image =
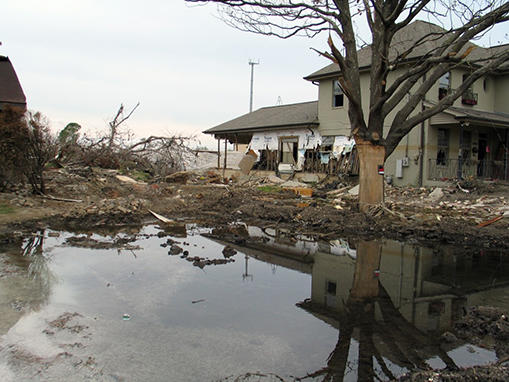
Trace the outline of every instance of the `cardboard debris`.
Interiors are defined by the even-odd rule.
[[[257,154],[252,150],[249,151],[249,152],[245,154],[243,158],[240,161],[238,165],[242,174],[247,175],[248,175],[255,163],[257,158]]]
[[[359,194],[359,185],[357,185],[355,186],[348,191],[348,192],[350,195],[354,195],[355,196]]]

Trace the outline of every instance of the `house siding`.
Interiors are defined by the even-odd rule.
[[[333,79],[321,80],[319,86],[319,91],[318,112],[320,124],[319,127],[319,131],[322,136],[344,135],[349,137],[350,133],[350,122],[348,116],[348,101],[345,95],[344,98],[344,107],[333,107],[332,99],[333,95]]]
[[[493,87],[495,94],[494,111],[497,112],[509,113],[509,76],[500,77],[495,77],[493,82]]]

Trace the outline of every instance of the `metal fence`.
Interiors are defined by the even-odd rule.
[[[509,173],[503,161],[473,160],[467,160],[461,162],[461,178],[467,178],[469,177],[478,178],[499,179],[504,180],[509,180]],[[450,159],[445,161],[445,164],[437,164],[437,159],[429,159],[428,166],[428,180],[454,179],[458,178],[458,171],[459,159]]]

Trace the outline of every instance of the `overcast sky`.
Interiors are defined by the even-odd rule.
[[[285,41],[241,32],[226,26],[217,16],[215,6],[188,6],[183,0],[103,1],[24,0],[3,2],[0,14],[0,54],[10,57],[26,95],[29,109],[40,111],[50,119],[53,130],[58,131],[70,122],[78,122],[86,131],[103,130],[122,102],[128,108],[140,101],[141,105],[129,121],[129,128],[139,136],[174,133],[195,134],[249,111],[250,59],[260,60],[260,65],[255,66],[254,108],[275,105],[280,96],[284,104],[317,99],[317,87],[301,78],[329,63],[308,48],[325,43],[304,38],[296,38]],[[215,143],[201,134],[202,143]]]
[[[279,96],[284,104],[317,99],[317,87],[301,78],[330,63],[309,49],[313,47],[325,49],[325,36],[313,39],[299,38],[283,40],[241,32],[227,26],[218,19],[215,6],[189,6],[182,0],[73,0],[25,0],[2,2],[0,14],[0,54],[10,56],[26,95],[29,109],[40,111],[50,119],[53,131],[58,131],[71,121],[82,125],[85,131],[104,130],[122,102],[128,109],[140,101],[141,105],[128,122],[129,128],[138,136],[170,134],[197,134],[203,143],[214,148],[214,141],[199,132],[248,112],[249,108],[250,59],[260,60],[260,65],[255,66],[254,108],[276,105]]]

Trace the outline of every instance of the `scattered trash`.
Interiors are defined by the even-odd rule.
[[[126,321],[130,320],[131,318],[131,316],[129,314],[125,313],[124,313],[122,317],[123,320]]]
[[[359,193],[359,185],[357,185],[352,188],[348,190],[348,194],[355,196],[357,196]]]
[[[435,201],[435,202],[443,198],[444,194],[442,188],[436,187],[428,196],[428,197],[431,201]]]

